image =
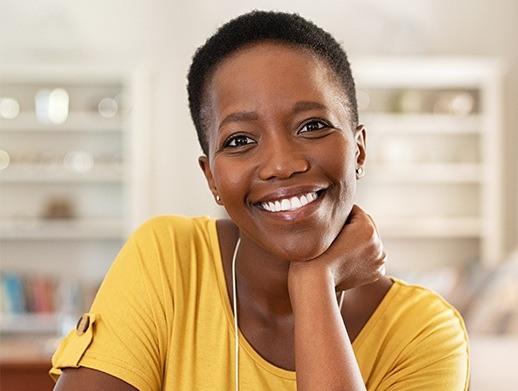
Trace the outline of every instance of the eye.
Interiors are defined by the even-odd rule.
[[[256,141],[250,137],[245,135],[235,135],[237,136],[232,136],[227,139],[224,144],[224,147],[235,148],[245,146],[256,143]]]
[[[316,131],[328,128],[329,126],[328,124],[323,121],[319,120],[310,120],[303,125],[299,131],[299,133],[303,133]]]

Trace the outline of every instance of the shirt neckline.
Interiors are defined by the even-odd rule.
[[[383,315],[389,308],[394,298],[398,293],[402,284],[402,281],[394,277],[390,277],[393,283],[380,302],[377,307],[358,334],[352,344],[353,350],[357,352],[370,333],[374,330],[377,323],[382,319]]]
[[[224,274],[218,232],[216,224],[217,219],[211,219],[209,225],[213,256],[218,288],[222,305],[227,319],[227,324],[231,333],[235,336],[234,319]],[[356,351],[379,320],[392,300],[392,297],[397,294],[399,284],[399,280],[395,278],[391,278],[394,282],[374,312],[360,331],[352,344],[353,350]],[[269,372],[279,377],[294,380],[296,379],[296,372],[281,368],[269,362],[260,355],[250,344],[239,330],[239,344],[250,357],[254,361],[264,369]]]

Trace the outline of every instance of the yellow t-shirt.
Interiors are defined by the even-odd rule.
[[[234,334],[233,317],[224,277],[215,220],[204,217],[193,219],[184,217],[164,216],[152,219],[135,232],[120,252],[101,287],[87,319],[64,339],[53,358],[52,376],[57,380],[62,368],[84,366],[108,373],[125,381],[140,390],[228,390],[234,388]],[[422,287],[411,286],[395,278],[393,286],[353,343],[353,347],[368,390],[466,390],[468,379],[468,342],[463,322],[458,312],[437,295]],[[240,334],[239,374],[241,390],[296,390],[296,373],[279,368],[264,360]]]

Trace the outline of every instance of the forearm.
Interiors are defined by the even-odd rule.
[[[313,390],[317,389],[334,390],[366,390],[361,375],[337,302],[334,285],[331,276],[320,276],[315,273],[293,273],[290,282],[290,297],[295,317],[295,360],[297,376],[297,390]]]

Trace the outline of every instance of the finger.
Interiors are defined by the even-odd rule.
[[[385,275],[386,273],[386,267],[384,263],[379,269],[378,271],[380,276],[381,277]]]
[[[354,210],[354,214],[355,213],[353,217],[356,219],[360,219],[360,216],[366,216],[369,220],[373,227],[374,227],[378,237],[381,237],[379,231],[379,230],[374,220],[371,215],[365,212],[362,208],[355,204],[352,209],[351,214],[351,216]]]
[[[352,224],[356,222],[361,221],[365,219],[367,215],[362,208],[355,204],[354,204],[350,212],[347,220],[348,220],[346,224]]]
[[[379,232],[379,230],[376,224],[371,215],[367,214],[367,216],[370,220],[373,226],[374,227],[377,234],[377,236],[381,238],[381,236]]]
[[[377,227],[373,220],[371,216],[366,213],[362,208],[355,204],[352,209],[347,222],[343,229],[347,232],[351,232],[354,228],[356,232],[360,232],[369,233],[369,237],[371,234],[380,238],[380,236]]]

